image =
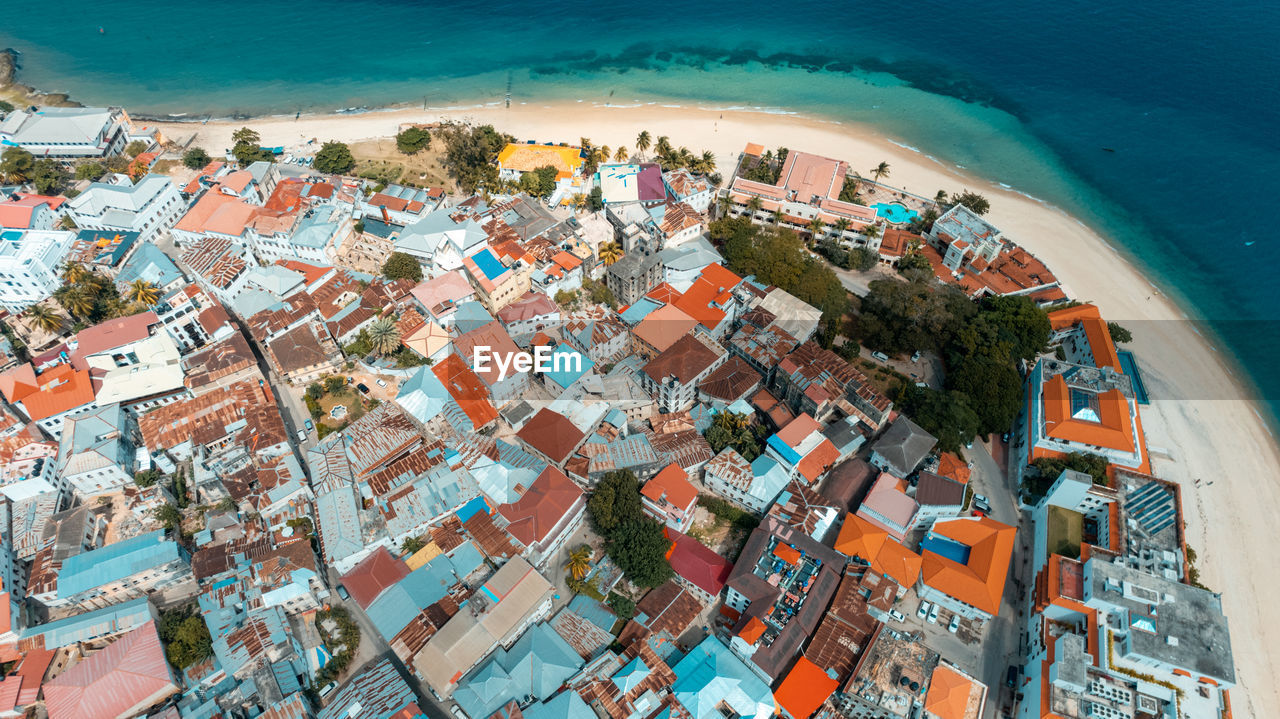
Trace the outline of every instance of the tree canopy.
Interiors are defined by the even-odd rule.
[[[34,164],[30,178],[39,194],[46,195],[54,195],[59,194],[64,190],[71,176],[60,162],[50,159],[39,159]]]
[[[1131,332],[1117,322],[1108,322],[1107,324],[1110,336],[1113,342],[1118,344],[1132,342],[1133,338]]]
[[[389,279],[408,279],[416,282],[421,281],[423,275],[421,266],[416,259],[409,255],[401,252],[392,252],[384,263],[382,270],[384,276]]]
[[[490,125],[474,126],[455,124],[437,130],[437,136],[445,142],[444,165],[464,192],[474,192],[477,188],[496,186],[497,170],[495,163],[498,154],[506,144],[515,140],[511,136],[498,132]]]
[[[588,515],[595,530],[603,536],[607,537],[621,525],[637,521],[644,516],[641,503],[639,481],[629,469],[606,473],[595,487],[588,502]]]
[[[521,175],[519,183],[520,190],[534,197],[543,198],[549,197],[555,190],[558,171],[554,166],[547,165]]]
[[[1046,482],[1051,482],[1057,478],[1065,468],[1091,475],[1094,484],[1105,485],[1107,481],[1106,473],[1107,461],[1104,457],[1087,453],[1073,452],[1061,457],[1043,457],[1033,460],[1031,464]]]
[[[662,525],[650,518],[645,517],[639,520],[622,524],[611,533],[608,544],[608,554],[632,583],[644,587],[657,587],[673,577],[673,572],[665,555],[671,544],[664,534]]]
[[[396,139],[397,148],[402,154],[413,155],[429,147],[431,139],[430,133],[425,129],[411,126],[397,134]]]
[[[977,215],[984,215],[990,210],[990,202],[983,196],[967,189],[958,194],[953,194],[951,198],[953,204],[963,205]]]
[[[968,444],[978,432],[980,419],[972,406],[969,396],[957,391],[939,391],[928,388],[922,388],[909,383],[902,386],[896,401],[900,409],[922,428],[938,439],[938,447],[944,451],[958,452]]]
[[[24,182],[30,179],[35,163],[34,157],[30,152],[18,147],[9,147],[0,154],[0,175],[10,182]]]
[[[713,452],[718,454],[726,447],[731,446],[748,462],[755,460],[761,454],[760,432],[757,426],[752,424],[749,416],[725,411],[716,414],[704,435]]]
[[[182,161],[184,166],[190,169],[201,169],[207,165],[211,159],[207,152],[203,149],[198,147],[194,147],[185,151],[182,157]]]
[[[835,273],[825,262],[809,253],[797,233],[784,229],[754,225],[746,217],[716,219],[710,226],[711,238],[720,246],[728,268],[739,275],[754,275],[760,284],[776,286],[822,311],[822,322],[828,334],[833,327],[838,327],[849,308],[848,294]]]
[[[348,146],[344,143],[331,141],[323,144],[315,156],[313,165],[317,171],[329,174],[337,174],[341,175],[349,173],[354,167],[355,161]]]
[[[165,611],[161,613],[158,631],[160,637],[165,646],[166,657],[170,664],[180,669],[184,669],[198,662],[213,656],[212,641],[211,636],[203,619],[191,605]]]

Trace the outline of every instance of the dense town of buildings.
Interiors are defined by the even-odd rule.
[[[772,185],[737,174],[724,182],[649,162],[590,164],[577,146],[510,144],[495,159],[504,182],[552,166],[555,188],[545,200],[518,193],[467,196],[320,173],[303,164],[213,160],[180,187],[162,173],[90,183],[71,199],[15,190],[0,205],[0,299],[7,331],[0,394],[0,663],[0,717],[37,710],[54,719],[140,716],[395,719],[451,714],[458,719],[982,718],[1000,715],[1037,719],[1228,717],[1235,674],[1219,596],[1194,584],[1177,486],[1152,476],[1141,420],[1142,381],[1121,358],[1096,307],[1084,303],[1049,312],[1054,348],[1027,369],[1025,408],[1011,436],[957,455],[899,411],[866,373],[819,341],[820,311],[785,291],[733,273],[706,233],[714,212],[799,230],[820,219],[830,240],[876,251],[886,267],[920,251],[942,281],[973,295],[1029,295],[1043,306],[1067,298],[1051,272],[984,219],[957,204],[918,234],[894,210],[840,200],[848,163],[792,150]],[[639,479],[643,512],[661,525],[673,578],[649,590],[634,585],[602,550],[586,508],[602,478],[624,469]],[[0,122],[3,144],[66,161],[119,155],[131,141],[166,150],[117,108],[14,111]],[[70,264],[135,297],[132,310],[91,325],[57,312]],[[1038,497],[1014,492],[1031,462],[1076,452],[1103,457],[1104,478],[1064,469]],[[710,445],[707,429],[724,413],[759,427],[759,452]],[[180,665],[170,624],[177,611],[207,628],[209,652]],[[392,251],[412,257],[422,281],[380,276]],[[736,546],[710,507],[752,519]],[[564,203],[599,187],[604,209],[587,217]],[[520,369],[514,358],[546,349],[550,367]],[[570,554],[588,546],[584,575],[568,582]],[[614,263],[600,258],[601,233],[624,251]],[[618,304],[591,302],[589,288],[608,287]],[[738,169],[760,162],[762,147],[747,146]]]

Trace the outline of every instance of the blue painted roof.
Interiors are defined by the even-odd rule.
[[[565,344],[560,344],[553,350],[551,362],[553,370],[543,374],[562,388],[567,388],[578,379],[591,371],[595,363],[590,358]]]
[[[768,438],[767,444],[782,456],[789,464],[794,465],[801,461],[801,456],[793,449],[780,439],[778,435],[774,434]]]
[[[483,512],[487,514],[491,512],[487,503],[483,497],[477,496],[459,509],[455,513],[460,521],[464,523],[478,513]]]
[[[617,615],[604,603],[584,594],[577,594],[569,604],[568,609],[612,635],[614,626],[618,620]]]
[[[163,565],[182,557],[180,548],[176,542],[164,540],[164,529],[142,535],[70,557],[64,561],[58,578],[57,597],[66,598]]]
[[[649,314],[664,305],[647,298],[641,298],[619,315],[628,325],[635,326]]]
[[[182,274],[174,262],[167,255],[151,242],[142,242],[134,254],[125,261],[119,270],[116,280],[120,285],[127,285],[138,279],[147,281],[160,288],[182,279]]]
[[[24,629],[21,634],[22,639],[43,635],[45,647],[51,649],[126,631],[143,624],[154,617],[147,597],[141,597],[121,604],[114,605]]]

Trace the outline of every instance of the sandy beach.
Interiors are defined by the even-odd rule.
[[[1224,611],[1229,619],[1239,686],[1231,692],[1234,717],[1280,717],[1280,674],[1273,647],[1280,646],[1280,626],[1264,617],[1269,597],[1280,596],[1280,567],[1270,555],[1270,531],[1280,513],[1280,450],[1257,413],[1262,410],[1237,376],[1240,370],[1199,334],[1180,310],[1089,228],[1058,210],[902,148],[868,129],[785,115],[657,107],[609,108],[580,103],[551,107],[532,105],[451,111],[400,110],[353,115],[288,117],[199,124],[160,124],[170,138],[182,140],[198,132],[196,143],[216,155],[231,145],[230,133],[243,125],[259,131],[264,145],[296,147],[312,139],[351,141],[392,136],[400,123],[453,120],[489,123],[524,140],[577,142],[581,137],[615,148],[623,144],[633,151],[637,132],[647,129],[653,138],[668,135],[673,145],[714,152],[726,175],[746,142],[800,149],[848,161],[865,175],[882,160],[892,165],[887,183],[925,196],[968,188],[984,193],[992,203],[989,219],[1009,236],[1041,258],[1060,277],[1072,297],[1097,303],[1107,319],[1122,323],[1135,335],[1132,345],[1153,402],[1142,413],[1156,475],[1182,483],[1188,543],[1197,550],[1202,582],[1223,594]]]

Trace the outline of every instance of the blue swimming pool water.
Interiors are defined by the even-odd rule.
[[[911,221],[918,216],[918,211],[907,209],[904,205],[897,203],[878,203],[872,206],[877,211],[877,215],[891,223],[896,224],[903,224]]]
[[[1125,375],[1131,378],[1135,396],[1139,404],[1145,405],[1149,403],[1149,398],[1134,357],[1132,352],[1125,350],[1119,350],[1117,353],[1122,369]]]
[[[489,250],[484,250],[474,255],[472,259],[489,280],[495,280],[505,272],[506,268]]]

